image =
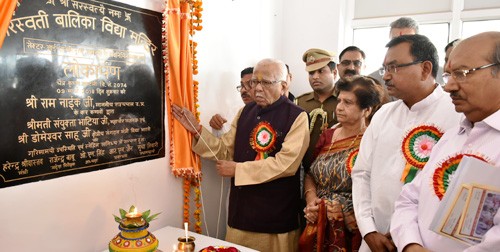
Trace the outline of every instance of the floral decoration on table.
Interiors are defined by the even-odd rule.
[[[411,182],[420,170],[424,167],[428,160],[433,147],[439,140],[444,132],[434,125],[419,125],[409,130],[403,139],[402,144],[402,152],[403,156],[406,161],[406,165],[401,177],[401,181],[405,183],[405,184]]]
[[[441,200],[446,192],[450,182],[453,175],[457,169],[463,157],[464,156],[468,156],[476,158],[483,161],[488,162],[486,158],[479,154],[465,154],[459,153],[447,159],[440,164],[438,168],[434,171],[433,180],[433,185],[436,196]]]
[[[199,251],[201,252],[239,252],[239,250],[233,247],[215,246],[210,246],[205,248],[201,250]]]

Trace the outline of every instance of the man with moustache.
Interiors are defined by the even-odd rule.
[[[424,149],[416,145],[417,141],[406,144],[407,140],[422,135],[427,136],[437,132],[443,132],[457,124],[460,119],[460,115],[454,111],[449,97],[435,81],[438,68],[438,55],[435,47],[428,38],[422,35],[415,34],[396,37],[387,44],[388,48],[381,71],[389,94],[399,99],[381,107],[373,117],[362,139],[355,165],[352,171],[353,193],[353,203],[358,226],[364,240],[359,251],[392,251],[396,250],[389,233],[390,222],[394,209],[394,204],[404,184],[411,181],[416,175],[421,167],[413,164],[412,155],[420,157],[419,161],[423,162],[428,158],[429,152],[416,150]]]
[[[337,72],[334,54],[326,50],[313,48],[308,50],[304,53],[302,58],[306,65],[306,70],[309,74],[309,83],[313,90],[312,92],[306,93],[298,97],[294,102],[309,114],[310,143],[307,151],[302,163],[306,172],[307,172],[313,160],[313,152],[320,135],[323,130],[332,126],[337,122],[334,113],[337,103],[337,98],[334,93],[334,82],[337,76]]]
[[[253,100],[248,89],[244,88],[249,86],[248,83],[252,77],[253,69],[253,67],[247,67],[241,71],[240,78],[241,76],[240,84],[236,88],[239,93],[240,91],[241,98],[245,105],[251,103]],[[227,122],[227,119],[223,117],[219,114],[215,114],[211,119],[209,122],[209,124],[213,129],[214,134],[218,136],[222,135],[222,134],[226,132],[222,132],[223,125]]]
[[[334,84],[336,88],[341,82],[345,82],[349,79],[356,75],[360,75],[362,70],[367,66],[364,63],[366,55],[361,49],[355,46],[349,46],[342,51],[339,56],[339,63],[337,66],[338,72],[340,79]]]
[[[495,212],[493,226],[484,234],[483,238],[477,245],[469,246],[437,234],[430,230],[429,226],[434,217],[441,201],[442,191],[435,187],[435,179],[440,177],[438,168],[445,168],[441,165],[461,154],[473,154],[480,157],[497,166],[500,162],[500,150],[497,145],[500,140],[500,32],[486,32],[471,37],[458,43],[451,53],[443,75],[445,81],[444,90],[449,93],[456,111],[464,114],[465,118],[444,134],[432,151],[432,155],[422,172],[414,181],[404,187],[396,203],[391,225],[391,233],[398,250],[406,252],[417,251],[497,251],[500,247],[500,212]],[[448,183],[452,183],[455,171],[449,168],[451,178]]]
[[[258,62],[254,69],[253,75],[246,90],[251,90],[254,101],[241,109],[233,122],[229,131],[219,138],[212,135],[198,123],[193,114],[188,110],[175,105],[172,108],[174,117],[194,136],[193,151],[205,158],[217,159],[217,170],[220,176],[231,177],[228,222],[226,240],[261,251],[294,252],[298,251],[299,224],[300,182],[298,168],[309,143],[309,135],[307,119],[307,113],[283,96],[283,90],[287,84],[286,80],[287,72],[284,62],[273,59],[265,59]]]

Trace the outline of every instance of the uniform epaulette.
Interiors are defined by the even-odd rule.
[[[295,98],[294,102],[296,105],[300,105],[298,103],[300,102],[298,101],[304,98],[304,97],[309,96],[315,92],[313,90],[312,92],[308,92],[301,95]]]

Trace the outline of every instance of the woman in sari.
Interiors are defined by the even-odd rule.
[[[315,160],[306,174],[304,185],[304,195],[307,204],[304,210],[306,220],[310,223],[315,223],[318,219],[319,204],[324,200],[328,222],[325,233],[325,240],[322,247],[328,251],[358,251],[361,244],[362,238],[357,226],[353,211],[352,196],[352,184],[350,173],[357,155],[361,139],[371,117],[380,106],[382,101],[387,100],[383,87],[373,78],[361,76],[356,76],[350,81],[339,85],[338,104],[336,108],[336,114],[339,124],[330,129],[325,130],[321,135],[316,145]]]

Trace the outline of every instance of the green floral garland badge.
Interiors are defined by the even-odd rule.
[[[439,140],[443,134],[443,133],[440,129],[433,125],[419,125],[409,130],[405,137],[403,138],[401,150],[406,163],[405,168],[402,174],[401,181],[406,184],[412,181],[420,170],[424,167],[428,160],[433,147]]]
[[[267,158],[269,153],[273,151],[275,147],[275,144],[277,136],[276,131],[272,127],[269,122],[262,121],[254,128],[251,134],[250,139],[250,145],[257,153],[255,160],[262,160]]]
[[[346,161],[346,167],[347,171],[349,174],[350,175],[354,166],[356,160],[358,156],[359,150],[359,148],[357,148],[349,153],[347,158]]]
[[[434,171],[433,180],[433,187],[436,195],[441,201],[447,189],[455,172],[457,169],[463,157],[464,156],[468,156],[476,158],[483,161],[488,162],[482,155],[476,154],[464,154],[460,153],[448,158],[440,164],[438,168]]]

